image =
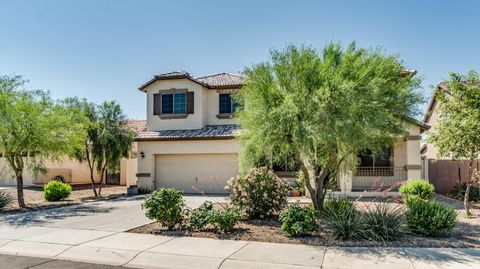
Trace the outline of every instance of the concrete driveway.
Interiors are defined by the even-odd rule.
[[[121,198],[112,200],[87,203],[80,205],[63,207],[17,214],[0,215],[0,226],[19,227],[42,227],[95,230],[102,231],[122,232],[148,223],[153,222],[145,217],[144,212],[141,208],[141,204],[146,196],[141,196]],[[225,201],[225,197],[184,196],[188,207],[195,208],[206,200],[219,201]]]

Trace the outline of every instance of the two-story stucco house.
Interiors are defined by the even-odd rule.
[[[193,77],[185,72],[178,71],[155,75],[155,77],[138,88],[146,94],[147,110],[147,131],[139,133],[136,139],[138,143],[138,160],[137,183],[140,188],[154,189],[164,187],[172,187],[184,190],[185,193],[197,193],[201,191],[208,193],[224,193],[226,182],[239,171],[237,158],[240,150],[239,142],[234,139],[239,130],[238,121],[231,116],[237,108],[230,95],[241,88],[245,79],[242,75],[233,73],[223,73],[201,77]],[[412,120],[405,133],[405,138],[394,147],[387,147],[382,156],[373,157],[366,154],[359,156],[361,161],[358,170],[343,178],[339,185],[339,191],[346,194],[351,194],[371,188],[374,183],[385,186],[421,176],[420,143],[421,133],[428,127]]]
[[[138,89],[146,93],[147,111],[147,131],[139,133],[137,137],[139,157],[138,164],[137,183],[139,187],[152,189],[164,187],[173,187],[181,189],[188,193],[197,193],[201,191],[208,193],[223,193],[227,180],[238,173],[237,157],[240,149],[238,142],[233,139],[238,129],[238,123],[232,116],[236,107],[231,98],[231,94],[243,85],[244,77],[238,74],[230,73],[224,73],[195,78],[184,72],[171,72],[157,75]]]

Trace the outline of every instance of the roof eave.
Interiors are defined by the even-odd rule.
[[[221,136],[217,137],[162,137],[142,138],[135,138],[135,141],[139,142],[156,141],[192,141],[196,140],[200,141],[211,140],[228,140],[235,139],[235,136]]]

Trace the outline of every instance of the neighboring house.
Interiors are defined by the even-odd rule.
[[[237,174],[239,170],[237,159],[240,151],[239,142],[233,138],[239,133],[238,120],[231,118],[237,108],[230,95],[242,87],[245,79],[242,75],[233,73],[223,73],[201,77],[194,77],[183,70],[155,75],[152,79],[138,88],[146,93],[147,113],[147,131],[139,133],[136,139],[138,146],[138,162],[137,183],[140,188],[153,189],[171,187],[180,189],[187,193],[226,193],[224,187],[229,179]],[[412,120],[407,129],[403,140],[393,147],[387,148],[382,156],[373,157],[367,154],[360,155],[361,163],[357,171],[341,178],[339,189],[346,194],[355,194],[375,186],[395,184],[408,179],[421,178],[420,141],[422,132],[428,129],[427,125]]]
[[[422,173],[435,187],[438,192],[445,193],[452,191],[461,183],[466,181],[468,177],[469,161],[464,159],[462,160],[454,161],[452,154],[442,156],[438,154],[438,150],[434,144],[427,141],[421,148],[420,152],[424,169],[423,169]],[[431,126],[427,134],[435,132],[441,117],[441,112],[439,108],[439,101],[436,96],[437,92],[442,91],[448,95],[450,94],[446,82],[440,82],[435,89],[428,105],[424,118],[425,123]],[[475,165],[480,168],[480,161],[476,160]]]
[[[44,184],[55,178],[60,179],[70,184],[87,184],[91,183],[90,174],[90,170],[86,162],[81,163],[76,160],[66,157],[59,161],[46,161],[45,166],[47,170],[47,174],[42,174],[34,175],[26,168],[23,179],[26,186],[33,185],[39,185]],[[106,183],[114,185],[133,185],[136,181],[135,173],[136,173],[137,142],[134,142],[129,157],[121,159],[120,164],[120,173],[107,173]],[[0,157],[0,185],[16,185],[16,180],[14,174],[4,159]],[[146,130],[146,120],[133,120],[128,123],[134,131],[138,133]],[[99,176],[95,173],[95,180],[99,181]]]

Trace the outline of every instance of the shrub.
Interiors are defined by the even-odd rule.
[[[66,183],[64,183],[60,181],[52,180],[47,183],[44,187],[44,196],[47,201],[58,201],[62,200],[66,198],[70,195],[72,189],[70,185]]]
[[[327,225],[334,235],[336,239],[345,240],[361,240],[370,238],[371,234],[363,218],[362,214],[355,209],[355,207],[345,207],[345,209],[340,211],[327,210],[321,212],[323,218],[327,221]]]
[[[282,223],[281,228],[291,236],[298,236],[303,235],[310,234],[315,231],[318,227],[316,220],[316,212],[310,207],[301,207],[297,202],[287,208],[280,216],[280,220]]]
[[[148,197],[142,205],[142,209],[146,209],[145,215],[150,219],[158,221],[160,224],[170,230],[174,229],[175,227],[183,222],[183,212],[185,205],[183,197],[183,191],[171,188],[166,189],[160,189],[155,191]]]
[[[476,187],[472,186],[470,190],[469,199],[469,201],[480,201],[480,187]],[[466,189],[466,185],[465,183],[457,187],[457,196],[463,200],[465,195]]]
[[[402,228],[403,210],[399,207],[394,207],[388,203],[377,203],[367,208],[369,209],[364,213],[363,218],[368,229],[372,236],[372,239],[380,241],[392,241],[397,239],[404,234]]]
[[[417,234],[435,237],[439,235],[446,230],[451,230],[456,224],[456,214],[455,209],[437,201],[422,202],[422,201],[417,200],[411,202],[408,206],[406,214],[407,224],[411,231]]]
[[[244,177],[238,176],[230,180],[226,189],[230,190],[230,195],[231,203],[245,212],[249,218],[253,219],[258,218],[264,218],[282,210],[287,204],[287,199],[289,184],[284,180],[280,178],[271,171],[264,167],[251,169]]]
[[[8,193],[3,191],[0,191],[0,210],[7,206],[9,204],[13,201],[13,197]]]
[[[234,208],[229,207],[227,209],[219,211],[215,211],[212,217],[211,222],[215,227],[218,232],[222,232],[223,233],[227,232],[231,232],[242,216],[240,211]]]
[[[347,199],[341,198],[336,198],[334,199],[326,200],[323,206],[321,211],[321,215],[327,218],[336,217],[337,217],[353,209],[355,209],[353,202]]]
[[[434,186],[425,180],[420,179],[416,179],[406,183],[401,186],[399,191],[402,196],[404,200],[404,203],[408,205],[410,203],[414,201],[419,200],[427,201],[432,199],[434,194]]]
[[[189,223],[191,228],[197,229],[201,229],[205,227],[206,225],[211,223],[215,212],[213,209],[213,205],[211,201],[206,201],[200,205],[200,207],[191,211],[190,219]]]
[[[145,194],[150,194],[152,191],[150,189],[143,187],[139,187],[138,190],[138,194],[142,195]]]

